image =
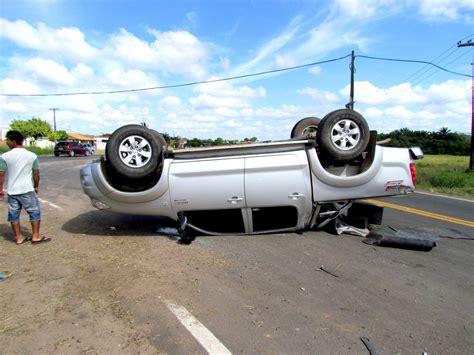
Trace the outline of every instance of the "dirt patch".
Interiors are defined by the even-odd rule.
[[[161,299],[173,299],[183,291],[199,287],[198,274],[200,269],[212,267],[226,267],[227,261],[218,259],[194,245],[183,247],[167,237],[152,234],[150,225],[137,229],[138,235],[131,233],[135,228],[125,223],[112,226],[107,224],[84,225],[83,233],[72,234],[62,229],[71,229],[71,218],[75,216],[64,212],[59,215],[52,209],[44,207],[42,232],[54,238],[50,243],[35,245],[28,243],[18,246],[13,241],[10,227],[7,223],[0,224],[0,232],[4,238],[0,240],[0,270],[7,270],[13,273],[12,277],[0,283],[0,298],[4,306],[0,320],[0,333],[2,340],[2,353],[27,353],[31,352],[52,353],[153,353],[166,352],[180,346],[187,348],[169,327],[170,315],[165,315],[161,321],[146,319],[146,310],[140,306],[154,304],[155,308],[167,312]],[[23,217],[21,221],[26,235],[30,234],[27,218]],[[1,204],[0,216],[6,215],[6,204]],[[107,218],[117,223],[116,215]],[[163,329],[168,329],[166,337],[162,337]],[[147,229],[150,235],[144,236]]]

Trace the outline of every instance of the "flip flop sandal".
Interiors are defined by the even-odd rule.
[[[32,240],[31,243],[34,244],[43,243],[51,241],[51,238],[49,237],[42,236],[41,239],[36,241]]]
[[[21,245],[29,241],[31,241],[31,239],[29,238],[25,238],[22,242],[18,243],[17,241],[16,243],[17,245]]]

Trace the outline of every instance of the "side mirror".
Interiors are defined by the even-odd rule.
[[[414,160],[422,159],[424,156],[424,154],[421,148],[419,147],[412,147],[409,149],[411,158]]]

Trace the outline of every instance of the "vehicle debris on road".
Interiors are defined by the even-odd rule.
[[[434,239],[411,232],[397,230],[391,227],[389,227],[382,230],[372,231],[367,238],[363,240],[363,243],[370,245],[416,250],[423,251],[430,251],[432,248],[437,246],[436,241]]]

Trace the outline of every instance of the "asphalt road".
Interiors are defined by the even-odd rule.
[[[14,327],[0,333],[6,350],[14,351],[67,353],[93,350],[97,353],[163,352],[176,354],[213,352],[212,347],[220,354],[224,348],[233,353],[263,354],[286,353],[369,353],[360,338],[367,337],[380,353],[423,354],[471,354],[474,347],[473,259],[474,251],[474,227],[391,208],[385,208],[382,228],[390,227],[437,240],[437,246],[428,252],[371,246],[362,243],[362,238],[349,235],[338,236],[321,231],[253,236],[198,237],[190,246],[178,245],[174,239],[157,234],[157,228],[167,226],[169,221],[154,217],[133,217],[98,211],[91,207],[79,184],[79,167],[95,158],[41,158],[42,179],[40,195],[44,212],[44,224],[58,235],[47,247],[53,253],[81,258],[80,262],[66,263],[76,281],[63,277],[66,283],[59,288],[70,288],[75,281],[81,285],[75,292],[81,294],[81,307],[93,310],[89,313],[60,313],[76,296],[69,294],[67,300],[57,300],[50,308],[50,318],[41,325],[45,328],[71,320],[77,327],[72,329],[62,326],[61,347],[53,335],[48,341],[35,342],[42,334],[34,331],[21,333]],[[382,200],[390,203],[474,223],[474,202],[419,194]],[[120,328],[126,340],[119,340],[103,327],[92,327],[88,316],[98,325],[106,321],[110,329]],[[185,320],[170,304],[184,307],[194,318]],[[0,295],[8,305],[21,289]],[[198,323],[210,332],[207,336],[192,334]],[[12,253],[0,252],[0,266],[4,268]],[[104,306],[111,295],[120,308]],[[84,332],[79,345],[71,339],[78,339],[77,324]],[[0,244],[9,250],[15,250],[7,238]],[[58,287],[54,279],[42,281],[52,288]],[[76,277],[85,270],[95,278]],[[28,345],[20,349],[15,345],[18,340]],[[92,333],[86,333],[86,322]]]

